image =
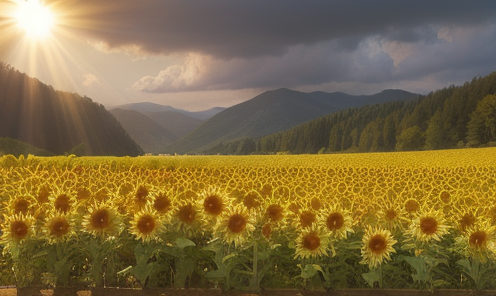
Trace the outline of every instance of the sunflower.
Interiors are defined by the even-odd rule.
[[[30,215],[25,215],[21,213],[16,214],[4,216],[4,221],[2,225],[2,233],[1,240],[6,249],[14,248],[18,245],[28,240],[34,233],[34,227],[35,219]]]
[[[352,228],[353,224],[353,220],[351,215],[349,211],[345,210],[338,205],[334,204],[335,205],[324,207],[322,211],[319,214],[319,218],[318,218],[324,229],[330,232],[330,236],[334,239],[345,239],[349,233],[354,233],[354,230]]]
[[[133,200],[135,204],[138,208],[142,208],[143,207],[149,202],[150,196],[150,191],[148,187],[143,184],[140,184],[135,188],[133,196]]]
[[[426,243],[432,241],[430,240],[440,241],[442,237],[448,233],[449,227],[445,222],[444,215],[439,211],[432,209],[430,210],[420,210],[411,221],[409,229],[405,230],[405,235],[409,236],[416,241],[422,243]]]
[[[295,258],[305,258],[314,257],[327,256],[327,248],[330,242],[330,238],[326,233],[316,226],[311,226],[313,227],[305,228],[300,230],[296,240]]]
[[[245,206],[238,205],[229,208],[222,213],[215,227],[214,234],[218,237],[222,238],[225,242],[229,244],[234,243],[235,247],[242,245],[249,238],[251,234],[255,229],[254,222],[255,224],[254,218]]]
[[[387,261],[391,260],[391,253],[397,253],[393,247],[397,242],[393,237],[390,231],[385,229],[377,228],[372,228],[370,225],[365,231],[365,233],[362,239],[363,245],[361,249],[362,261],[359,263],[364,264],[368,264],[370,269],[374,269],[380,266],[386,259]]]
[[[198,196],[198,198],[200,205],[203,209],[205,215],[213,225],[218,217],[222,214],[223,211],[230,207],[233,202],[232,198],[231,198],[225,193],[216,188],[211,188],[201,192]]]
[[[74,228],[73,222],[67,214],[59,212],[53,211],[45,219],[45,223],[43,229],[44,236],[47,240],[49,244],[52,244],[66,241],[72,237],[75,233],[73,228]]]
[[[271,222],[276,223],[282,222],[284,217],[285,211],[284,207],[282,205],[275,203],[271,204],[270,204],[266,207],[265,214],[265,215]]]
[[[249,210],[257,210],[260,206],[261,205],[260,200],[260,195],[258,192],[254,191],[251,191],[244,195],[243,200],[243,205]]]
[[[491,224],[490,220],[485,220],[472,226],[467,228],[463,236],[464,241],[466,242],[468,255],[472,257],[482,258],[484,262],[489,254],[496,254],[496,226]]]
[[[21,213],[25,215],[32,214],[33,207],[37,202],[35,198],[31,196],[25,195],[19,195],[21,196],[17,196],[14,198],[9,200],[7,204],[7,211],[12,214],[17,214]]]
[[[198,203],[190,199],[185,199],[177,201],[176,206],[172,210],[171,217],[174,230],[186,236],[191,236],[202,232],[204,230],[202,228],[204,220],[204,216]]]
[[[376,213],[376,217],[380,225],[382,225],[387,229],[393,232],[397,230],[401,230],[404,228],[404,224],[408,221],[407,214],[406,210],[397,204],[392,202],[386,201],[384,203],[379,205],[379,209]]]
[[[458,229],[463,233],[466,232],[467,229],[475,226],[477,222],[477,217],[481,217],[477,213],[477,212],[474,208],[470,208],[464,207],[464,209],[456,209],[454,212],[453,218],[457,220],[458,221],[454,221],[454,224],[456,224]]]
[[[119,234],[121,231],[121,223],[122,219],[117,209],[114,205],[109,202],[96,202],[87,208],[87,213],[84,215],[82,223],[83,231],[87,232],[95,236],[103,236],[107,235],[110,236]]]
[[[168,193],[162,192],[158,192],[155,196],[153,200],[153,208],[160,214],[165,214],[169,212],[172,208],[172,202],[170,198]]]
[[[449,191],[445,190],[439,194],[439,199],[442,203],[447,204],[451,203],[452,197]]]
[[[76,203],[75,198],[73,197],[69,194],[62,192],[58,192],[54,194],[49,196],[49,200],[51,205],[52,205],[54,210],[63,213],[69,213]]]
[[[151,206],[147,206],[140,211],[134,214],[133,218],[130,222],[130,228],[129,230],[132,235],[146,243],[152,240],[158,241],[160,235],[164,230],[163,223],[158,212]]]
[[[409,199],[405,201],[404,208],[407,213],[412,214],[416,213],[420,208],[420,206],[419,202],[415,199]]]

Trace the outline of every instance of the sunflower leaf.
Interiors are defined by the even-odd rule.
[[[381,275],[379,271],[378,270],[374,270],[367,273],[362,274],[362,277],[366,280],[370,287],[374,287],[374,283],[376,282],[380,282],[381,278]]]
[[[183,237],[180,237],[175,240],[175,242],[176,246],[181,249],[183,249],[190,246],[196,246],[196,244],[192,241],[188,239]]]

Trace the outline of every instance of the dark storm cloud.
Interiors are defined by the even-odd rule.
[[[69,1],[71,6],[81,12],[80,18],[84,18],[87,25],[80,32],[104,42],[110,48],[132,45],[139,45],[144,52],[157,53],[195,52],[226,59],[238,57],[277,56],[286,53],[289,47],[301,44],[314,44],[336,39],[343,40],[342,47],[348,50],[354,50],[365,36],[380,35],[387,39],[405,42],[416,42],[433,38],[432,33],[425,29],[425,25],[459,26],[476,25],[494,21],[496,13],[496,1],[423,1],[371,0],[348,1],[314,0],[310,1],[280,0],[139,0],[75,0]]]

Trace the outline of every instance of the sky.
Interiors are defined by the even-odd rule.
[[[23,3],[36,0],[0,0],[0,61],[61,90],[78,93],[108,107],[137,102],[151,102],[193,111],[205,110],[214,107],[228,107],[245,101],[265,91],[284,87],[300,91],[344,92],[352,95],[374,94],[386,89],[399,89],[422,94],[453,85],[459,85],[478,76],[485,76],[496,70],[496,0],[469,1],[463,0],[438,1],[416,0],[352,0],[348,1],[326,0],[122,0],[39,0],[39,4],[51,11],[53,24],[48,35],[34,37],[19,26],[16,12]]]

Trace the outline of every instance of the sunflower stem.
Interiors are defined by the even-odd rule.
[[[259,287],[258,282],[258,245],[256,240],[254,240],[253,247],[253,280],[252,278],[253,283],[252,284],[252,288],[254,292],[258,291]]]
[[[382,264],[380,264],[378,268],[379,274],[379,288],[382,289],[383,287],[383,273]]]

